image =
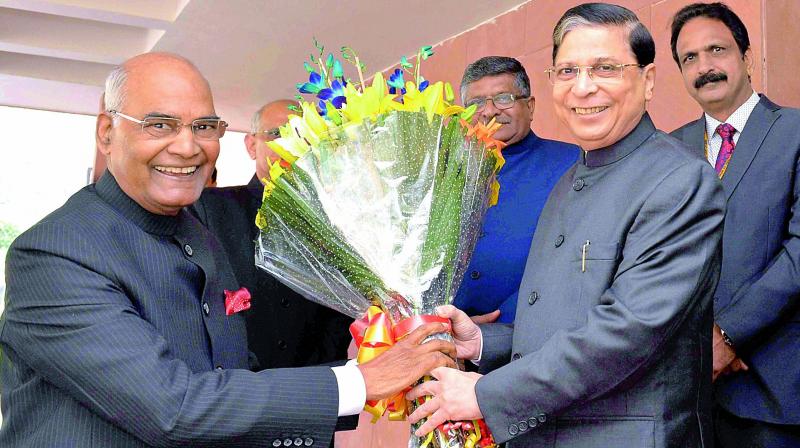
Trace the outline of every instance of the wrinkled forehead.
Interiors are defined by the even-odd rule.
[[[126,107],[135,107],[141,113],[157,112],[186,119],[192,119],[214,113],[213,100],[209,84],[193,67],[167,67],[156,67],[151,70],[132,70],[129,75],[126,91]]]

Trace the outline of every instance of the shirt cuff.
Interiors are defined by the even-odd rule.
[[[479,366],[482,355],[483,343],[482,332],[481,332],[479,352],[477,358],[470,360],[474,365]]]
[[[366,402],[366,386],[363,376],[358,368],[356,360],[351,360],[343,366],[331,367],[336,378],[339,392],[338,415],[340,417],[359,414],[363,409]]]

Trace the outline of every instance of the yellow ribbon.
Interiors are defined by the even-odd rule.
[[[358,347],[357,359],[359,364],[368,362],[389,349],[395,342],[392,332],[391,324],[388,317],[379,306],[370,306],[364,319],[354,322],[350,329]],[[403,391],[386,399],[366,402],[364,409],[373,416],[372,423],[376,423],[387,410],[389,421],[404,421],[407,413],[407,406]]]

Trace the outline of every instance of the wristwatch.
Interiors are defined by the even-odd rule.
[[[733,347],[733,343],[731,339],[725,331],[720,327],[719,328],[724,343],[730,347]]]

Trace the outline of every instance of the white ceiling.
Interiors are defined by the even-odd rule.
[[[175,52],[191,59],[209,79],[214,93],[217,112],[230,123],[233,130],[247,130],[250,115],[266,101],[295,96],[294,85],[308,76],[301,65],[314,50],[313,36],[338,57],[338,48],[345,44],[354,48],[370,74],[394,65],[402,55],[410,56],[422,45],[433,45],[472,28],[520,5],[526,0],[326,0],[226,0],[0,0],[0,105],[89,114],[97,113],[104,76],[117,64],[134,55],[152,50]]]

